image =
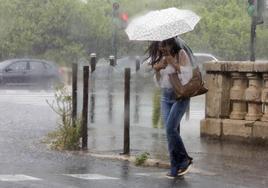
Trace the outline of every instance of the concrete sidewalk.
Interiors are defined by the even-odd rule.
[[[198,120],[193,120],[187,121],[183,120],[181,127],[181,134],[186,147],[189,153],[194,159],[194,165],[190,173],[196,173],[203,176],[216,176],[224,178],[228,182],[240,185],[252,185],[252,187],[268,187],[268,162],[267,164],[268,157],[267,146],[260,146],[238,142],[234,143],[230,142],[200,138],[199,132],[200,130]],[[166,139],[165,133],[164,129],[157,129],[135,126],[131,126],[130,133],[130,155],[132,156],[131,160],[134,160],[137,155],[147,152],[150,154],[150,159],[160,161],[162,167],[168,167],[169,162]],[[119,154],[123,151],[123,126],[108,124],[89,124],[88,143],[88,148],[90,153],[99,154],[94,156],[115,159],[126,159]]]

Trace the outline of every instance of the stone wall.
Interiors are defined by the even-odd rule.
[[[238,138],[268,141],[268,61],[264,61],[262,62],[209,62],[203,65],[206,71],[205,81],[209,90],[206,95],[206,100],[205,119],[201,120],[201,136],[210,136],[222,138]]]

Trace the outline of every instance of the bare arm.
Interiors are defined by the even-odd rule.
[[[186,66],[190,64],[190,59],[188,55],[185,51],[186,50],[181,49],[183,50],[180,50],[179,55],[179,64],[182,66]]]

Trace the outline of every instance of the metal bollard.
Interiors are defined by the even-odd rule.
[[[136,71],[137,73],[140,69],[140,60],[137,56],[135,63],[136,63]]]
[[[88,133],[88,97],[89,89],[88,91],[89,85],[89,66],[84,66],[83,69],[83,100],[82,117],[82,127],[81,131],[82,139],[82,149],[87,149],[88,136],[87,131]]]
[[[109,58],[110,66],[115,66],[116,65],[115,58],[113,55],[110,55]]]
[[[90,94],[91,92],[90,97],[90,123],[94,123],[95,121],[95,78],[91,73],[90,77]],[[91,53],[90,56],[90,60],[91,72],[92,74],[96,69],[96,53]]]
[[[129,154],[130,152],[130,117],[130,75],[131,71],[130,68],[125,68],[125,87],[124,104],[124,149],[123,154]]]
[[[91,53],[90,55],[90,59],[91,73],[95,71],[96,67],[96,53]]]
[[[78,65],[75,63],[73,63],[72,66],[72,125],[75,126],[77,117],[77,77]]]

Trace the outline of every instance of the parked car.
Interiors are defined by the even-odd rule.
[[[10,59],[2,62],[0,62],[0,84],[3,85],[38,85],[45,86],[50,88],[57,82],[61,82],[61,72],[59,68],[57,67],[55,63],[49,61],[37,59]]]
[[[145,77],[149,77],[152,76],[152,67],[149,63],[151,62],[148,60],[147,61],[147,56],[141,55],[143,56],[136,55],[138,56],[127,56],[120,58],[117,60],[117,64],[115,67],[118,72],[124,73],[124,69],[127,68],[131,68],[131,74],[136,74],[136,72],[139,72],[139,76]]]
[[[119,72],[123,72],[125,70],[123,69],[127,67],[131,68],[133,74],[134,72],[135,74],[136,67],[137,69],[136,60],[138,59],[140,60],[140,64],[138,65],[140,69],[140,72],[142,72],[144,76],[151,76],[152,70],[153,70],[151,65],[150,64],[150,59],[147,59],[147,56],[126,56],[121,58],[120,57],[117,61],[117,65],[115,67]],[[196,63],[199,67],[203,75],[205,74],[205,70],[203,69],[203,65],[205,62],[214,61],[219,61],[219,58],[218,58],[211,54],[207,53],[194,53]]]
[[[196,59],[196,61],[203,75],[205,74],[205,70],[203,69],[203,65],[205,62],[214,61],[219,61],[219,58],[218,58],[211,54],[207,53],[194,53],[194,55]]]
[[[214,56],[214,55],[207,53],[194,53],[195,58],[196,56],[197,63],[202,64],[209,61],[219,61],[219,58]]]
[[[135,70],[140,68],[140,64],[138,60],[138,64],[136,64],[136,60],[140,59],[139,58],[139,56],[124,56],[126,57],[122,57],[117,59],[117,63],[115,67],[119,72],[124,72],[125,68],[131,68],[131,72],[134,73],[135,71],[137,71]]]

